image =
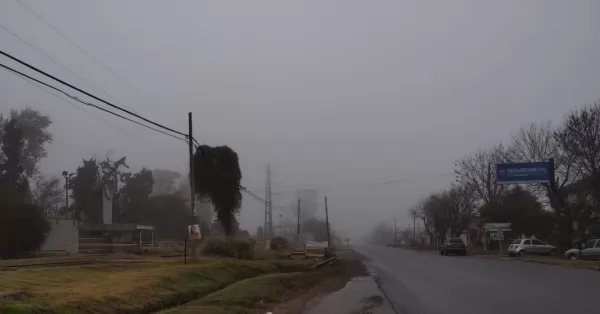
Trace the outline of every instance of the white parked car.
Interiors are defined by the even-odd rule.
[[[582,259],[586,259],[595,260],[600,259],[600,239],[594,239],[587,241],[581,250],[581,257],[578,248],[573,248],[566,251],[564,255],[565,258],[573,260]]]
[[[526,254],[549,255],[555,255],[557,251],[556,247],[548,244],[542,241],[535,239],[515,239],[508,248],[508,252],[509,256],[523,256]]]

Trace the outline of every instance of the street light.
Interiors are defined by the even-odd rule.
[[[75,174],[71,173],[70,175],[68,171],[63,171],[62,174],[64,176],[65,180],[65,193],[66,197],[65,199],[66,205],[65,212],[68,211],[69,203],[69,197],[68,190],[69,182],[69,178],[73,176]]]

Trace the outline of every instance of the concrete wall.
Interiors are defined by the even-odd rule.
[[[78,224],[76,221],[64,219],[49,219],[51,229],[46,239],[45,243],[41,246],[41,251],[60,251],[74,254],[78,252],[78,245],[79,237]],[[66,246],[63,244],[65,243],[69,244]]]

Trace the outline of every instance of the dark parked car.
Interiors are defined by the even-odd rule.
[[[460,255],[467,255],[466,245],[465,244],[462,239],[458,238],[450,238],[443,243],[440,248],[440,255],[447,255],[451,254]]]

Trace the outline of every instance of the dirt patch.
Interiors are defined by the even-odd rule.
[[[33,297],[33,294],[29,292],[25,291],[17,291],[19,292],[15,292],[6,294],[0,296],[0,299],[9,300],[22,301]]]

